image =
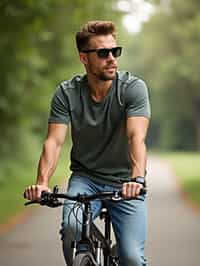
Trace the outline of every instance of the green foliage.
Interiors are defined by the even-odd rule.
[[[45,137],[47,126],[47,121],[50,102],[53,92],[59,83],[63,80],[71,78],[71,76],[79,73],[83,71],[78,56],[75,45],[75,32],[80,29],[80,25],[90,20],[104,19],[105,20],[114,20],[117,24],[120,20],[121,15],[115,8],[115,0],[108,1],[78,0],[44,0],[40,1],[30,0],[2,0],[0,3],[0,11],[1,15],[0,20],[0,91],[0,129],[1,133],[0,144],[0,204],[1,214],[0,223],[5,223],[9,218],[23,209],[23,201],[22,193],[25,187],[30,184],[35,182],[36,171],[40,153],[41,140]],[[64,157],[59,163],[59,168],[57,172],[57,179],[53,178],[51,184],[58,182],[65,172],[69,174],[68,168],[68,158]]]
[[[23,196],[24,189],[29,185],[35,183],[35,177],[37,169],[37,162],[39,157],[40,151],[40,145],[36,141],[32,142],[28,141],[31,148],[32,154],[20,160],[1,160],[0,163],[1,172],[0,173],[0,209],[1,213],[0,220],[0,225],[8,222],[12,217],[17,216],[20,212],[24,210],[24,206],[25,200]],[[59,165],[50,183],[51,188],[56,184],[60,185],[64,183],[70,175],[69,168],[69,154],[70,142],[68,141],[65,146],[62,153]]]
[[[200,169],[200,165],[199,163],[200,157],[199,153],[195,152],[166,152],[164,153],[159,153],[159,157],[160,157],[166,160],[172,165],[173,169],[175,172],[180,183],[182,188],[191,200],[198,204],[199,206],[200,202],[200,192],[199,194],[200,186],[200,179],[199,175]]]
[[[200,65],[199,57],[200,51],[200,34],[200,2],[196,0],[187,1],[179,0],[172,0],[168,9],[159,7],[153,17],[144,26],[142,31],[137,35],[132,38],[133,40],[129,48],[126,66],[133,72],[145,78],[148,82],[151,91],[152,111],[153,115],[152,122],[152,134],[150,134],[150,143],[163,148],[178,149],[200,149],[200,92],[199,88],[200,82],[200,76],[198,72]],[[157,135],[156,142],[153,140],[155,131]],[[132,54],[134,59],[130,61],[130,54]]]
[[[18,157],[18,153],[22,153],[22,148],[25,155],[30,153],[29,146],[23,144],[26,138],[28,139],[45,131],[46,127],[50,101],[53,91],[60,81],[69,78],[76,73],[83,71],[77,55],[74,38],[75,32],[79,29],[80,25],[88,20],[107,19],[112,19],[118,23],[121,14],[114,8],[115,0],[109,1],[76,0],[72,1],[68,0],[59,0],[55,1],[51,0],[36,1],[30,0],[22,0],[16,1],[12,0],[10,1],[1,1],[0,6],[1,17],[0,20],[0,32],[1,36],[0,49],[0,92],[1,90],[0,104],[1,134],[0,145],[1,149],[0,158],[13,158]]]

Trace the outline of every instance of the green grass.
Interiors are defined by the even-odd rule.
[[[193,202],[199,205],[200,205],[200,153],[194,152],[167,152],[159,154],[160,157],[167,160],[171,164],[175,171],[176,175],[177,175],[184,190],[188,195]]]
[[[12,160],[0,162],[1,171],[0,178],[0,224],[4,224],[17,215],[21,212],[25,210],[24,203],[23,192],[26,186],[33,184],[35,184],[36,175],[37,171],[37,166],[41,150],[42,149],[37,146],[33,147],[33,151],[31,155],[23,160]],[[60,184],[64,182],[70,174],[69,169],[69,143],[64,149],[61,156],[57,169],[54,175],[50,181],[50,187],[56,184]]]

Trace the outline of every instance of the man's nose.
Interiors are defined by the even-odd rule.
[[[115,58],[110,50],[107,58],[110,60],[115,60]]]

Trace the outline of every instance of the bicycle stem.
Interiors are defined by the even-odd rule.
[[[92,214],[91,210],[91,206],[90,202],[86,202],[88,203],[85,203],[85,207],[83,212],[83,216],[82,233],[82,239],[90,239],[91,229]]]

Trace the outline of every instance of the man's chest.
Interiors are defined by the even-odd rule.
[[[104,102],[96,103],[90,99],[89,100],[86,96],[76,100],[76,102],[70,109],[71,120],[72,126],[80,130],[92,128],[95,129],[102,128],[105,130],[109,128],[114,128],[120,124],[121,124],[122,120],[124,120],[125,116],[124,106],[118,102],[117,98],[115,97],[111,97],[107,99]]]

